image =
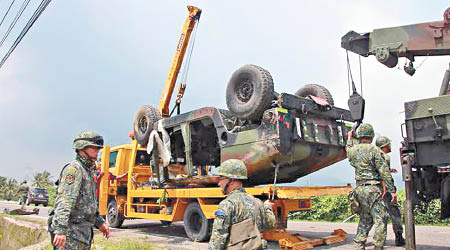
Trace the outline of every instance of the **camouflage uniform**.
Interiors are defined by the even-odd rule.
[[[403,232],[402,219],[400,210],[397,202],[395,203],[391,202],[392,198],[390,193],[387,193],[385,197],[386,207],[387,205],[387,210],[392,220],[392,226],[394,233],[396,237],[396,245],[405,245],[401,243],[398,243],[404,241],[402,236]],[[390,162],[390,156],[386,153],[381,150],[381,148],[382,148],[389,145],[390,144],[390,140],[386,137],[385,136],[381,136],[377,138],[376,142],[376,146],[380,148],[380,153],[384,156],[386,163],[388,166],[390,171],[391,171]]]
[[[19,187],[19,193],[21,200],[21,209],[23,210],[25,207],[27,201],[29,189],[29,187],[26,182],[25,180]]]
[[[230,192],[228,196],[224,200],[219,203],[219,207],[215,214],[215,218],[211,237],[208,249],[211,250],[222,250],[226,249],[229,242],[230,230],[232,225],[236,224],[250,218],[255,219],[258,228],[260,232],[266,230],[274,228],[276,222],[275,217],[270,207],[264,205],[262,201],[246,193],[243,189],[239,189]],[[224,162],[219,169],[218,175],[224,176],[235,179],[247,179],[247,173],[243,161],[231,159]],[[263,241],[263,249],[267,247],[267,242]]]
[[[381,180],[383,180],[389,193],[396,191],[390,171],[383,156],[377,147],[368,143],[361,142],[357,143],[355,139],[350,138],[347,143],[346,149],[348,158],[351,164],[355,169],[355,178],[357,186],[355,190],[358,199],[360,203],[361,212],[357,232],[354,240],[363,250],[369,232],[373,225],[375,225],[374,244],[376,249],[382,249],[386,238],[386,231],[388,216],[385,204],[381,198],[383,190],[380,184]],[[374,135],[372,126],[368,124],[362,124],[358,132],[359,137],[368,137],[373,138]]]
[[[62,234],[66,235],[66,243],[63,249],[68,250],[89,250],[93,236],[93,226],[99,227],[105,222],[98,211],[98,205],[95,193],[95,183],[93,179],[94,161],[84,158],[77,154],[75,160],[64,167],[58,180],[58,189],[54,207],[50,213],[49,222],[49,231],[52,237],[52,243],[55,234]],[[77,148],[76,142],[74,142],[75,148]]]

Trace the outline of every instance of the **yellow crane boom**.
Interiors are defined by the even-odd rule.
[[[162,117],[169,117],[169,106],[170,102],[177,79],[184,57],[186,50],[188,46],[191,35],[195,25],[198,21],[200,17],[201,13],[201,9],[197,8],[198,7],[188,5],[189,15],[184,23],[183,27],[172,62],[165,84],[160,100],[159,104],[158,109]],[[179,95],[183,94],[185,86],[182,85],[179,90]]]

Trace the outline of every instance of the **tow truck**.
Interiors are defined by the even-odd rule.
[[[314,84],[305,85],[293,95],[285,93],[278,94],[274,90],[272,77],[268,71],[256,65],[245,65],[234,72],[228,84],[226,98],[229,110],[207,107],[184,113],[180,113],[180,105],[186,85],[181,81],[174,107],[170,113],[169,105],[178,74],[192,34],[201,14],[201,9],[188,5],[189,14],[182,31],[158,108],[148,105],[141,107],[135,117],[131,143],[114,147],[104,146],[101,158],[101,169],[105,177],[116,176],[110,180],[104,177],[100,182],[99,209],[112,227],[120,227],[125,219],[139,218],[159,220],[166,225],[176,221],[183,221],[187,236],[193,241],[205,241],[209,239],[214,218],[219,202],[225,198],[217,184],[218,178],[215,174],[220,163],[231,158],[242,159],[246,164],[249,178],[244,184],[246,192],[262,200],[271,199],[275,203],[274,210],[277,220],[277,228],[263,233],[266,240],[279,242],[282,249],[302,250],[312,248],[318,245],[342,242],[347,234],[338,228],[330,236],[313,240],[286,232],[289,213],[311,209],[311,196],[346,194],[351,190],[351,186],[300,187],[280,187],[280,183],[289,183],[341,160],[345,159],[345,135],[349,129],[348,124],[362,120],[362,104],[356,99],[350,110],[335,107],[333,99],[328,90],[322,86]],[[178,114],[172,116],[176,109]]]

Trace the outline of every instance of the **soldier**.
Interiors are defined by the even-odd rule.
[[[405,240],[402,235],[403,229],[401,215],[397,202],[391,202],[391,198],[390,193],[387,193],[385,197],[385,204],[386,202],[388,212],[392,220],[392,227],[395,234],[395,242],[396,246],[405,246]],[[384,157],[389,168],[391,173],[397,173],[397,170],[390,167],[390,156],[387,154],[391,152],[391,142],[389,138],[384,136],[379,136],[376,140],[376,146],[380,148]]]
[[[236,159],[229,159],[222,163],[218,170],[219,182],[218,184],[223,192],[228,197],[219,203],[219,207],[215,214],[215,218],[212,231],[212,235],[209,244],[209,250],[248,250],[265,249],[268,245],[262,238],[261,231],[274,228],[276,222],[272,209],[273,203],[267,200],[263,205],[262,201],[246,193],[242,186],[242,180],[247,179],[247,170],[243,161]]]
[[[375,225],[374,244],[375,250],[379,250],[383,249],[386,237],[386,233],[388,214],[386,207],[383,201],[384,192],[381,183],[383,181],[386,187],[387,192],[391,193],[392,201],[396,201],[396,191],[390,171],[383,156],[377,147],[371,144],[374,136],[374,132],[373,128],[370,124],[364,123],[357,129],[358,140],[353,138],[353,129],[348,133],[348,137],[346,149],[348,158],[351,164],[355,169],[355,175],[356,185],[355,192],[360,206],[360,210],[359,214],[360,218],[356,235],[354,241],[357,249],[364,249],[368,234],[373,225]]]
[[[21,204],[21,209],[24,210],[25,208],[26,202],[28,198],[29,187],[26,180],[24,180],[19,187],[19,192]]]
[[[65,166],[62,170],[59,178],[57,182],[58,188],[54,207],[50,213],[49,222],[49,230],[54,248],[56,249],[75,250],[90,250],[93,235],[93,226],[97,226],[107,239],[110,235],[109,228],[99,213],[95,192],[95,184],[93,180],[94,162],[97,158],[98,152],[103,146],[103,137],[95,132],[89,131],[85,131],[78,134],[73,142],[73,146],[76,152],[75,160]]]

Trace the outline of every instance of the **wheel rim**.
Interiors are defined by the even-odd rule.
[[[115,206],[111,206],[111,207],[108,212],[108,220],[109,224],[114,224],[116,222],[117,218],[117,208]]]
[[[145,116],[141,118],[138,123],[138,127],[140,132],[145,133],[147,131],[148,125],[149,124],[148,121]]]
[[[236,91],[236,95],[239,100],[243,102],[248,102],[251,98],[253,94],[254,88],[253,84],[249,79],[245,79],[237,86]]]
[[[202,221],[202,216],[198,213],[193,213],[190,217],[189,221],[191,226],[192,231],[196,234],[197,234],[201,231],[203,220]]]

